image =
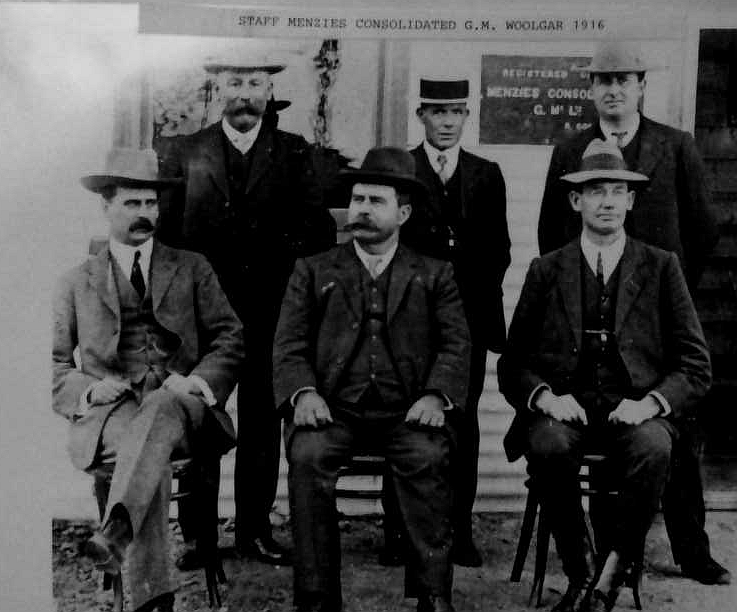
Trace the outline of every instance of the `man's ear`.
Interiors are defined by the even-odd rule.
[[[400,215],[399,222],[400,226],[404,224],[409,218],[411,216],[412,208],[411,204],[405,204],[399,207]]]
[[[580,212],[581,208],[580,203],[581,193],[575,190],[571,190],[568,194],[569,201],[574,211]]]
[[[415,113],[418,119],[421,120],[423,119],[424,114],[425,110],[421,107],[417,107]]]

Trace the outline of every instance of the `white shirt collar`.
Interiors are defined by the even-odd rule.
[[[387,267],[392,260],[398,247],[398,241],[385,253],[381,255],[374,255],[369,253],[362,248],[356,240],[353,240],[353,244],[357,255],[367,270],[370,271],[372,267],[371,262],[376,262],[375,267],[375,274],[374,278],[378,277]]]
[[[260,118],[253,128],[244,133],[237,130],[231,126],[224,117],[221,122],[223,130],[226,136],[236,149],[245,155],[253,145],[260,131],[262,121]]]
[[[616,136],[613,136],[613,132],[626,132],[622,142],[623,147],[627,145],[633,139],[639,128],[641,118],[639,112],[636,112],[625,125],[616,127],[601,118],[599,120],[600,130],[607,140],[611,140],[617,142]]]
[[[594,273],[596,273],[596,264],[599,252],[601,252],[602,258],[604,281],[606,283],[622,257],[626,241],[626,233],[623,231],[620,236],[611,244],[604,246],[596,245],[582,232],[580,240],[581,249],[589,266]]]
[[[451,177],[455,171],[457,167],[460,149],[460,143],[457,143],[453,146],[447,149],[441,151],[432,145],[426,140],[423,141],[423,146],[429,161],[433,169],[438,174],[440,170],[440,165],[438,161],[438,156],[442,154],[446,157],[447,161],[445,165],[445,170],[446,176]]]
[[[139,261],[145,284],[148,288],[150,266],[153,246],[153,238],[150,238],[145,242],[137,246],[132,246],[124,244],[110,237],[109,244],[109,250],[128,279],[130,278],[134,259],[135,252],[140,251],[141,255]]]

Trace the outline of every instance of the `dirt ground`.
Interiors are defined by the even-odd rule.
[[[458,612],[505,610],[511,612],[526,612],[534,552],[530,550],[521,583],[515,584],[508,581],[521,518],[520,514],[480,514],[475,517],[475,536],[484,556],[484,566],[477,569],[456,567],[453,600]],[[370,517],[341,521],[345,612],[415,611],[415,601],[403,598],[403,569],[380,567],[376,560],[381,540],[380,518]],[[645,612],[737,612],[737,585],[708,587],[681,577],[671,558],[663,523],[660,517],[648,536],[645,573],[641,593]],[[94,525],[88,522],[53,521],[53,591],[59,612],[108,612],[112,607],[111,593],[102,591],[99,577],[89,562],[78,554],[79,545],[92,533]],[[221,527],[221,544],[228,583],[220,587],[224,602],[219,612],[291,612],[291,568],[271,567],[256,562],[239,560],[233,554],[232,523],[226,522]],[[713,555],[737,577],[737,512],[713,512],[708,514],[707,529],[711,538]],[[180,572],[173,569],[178,585],[175,608],[179,612],[207,611],[204,571]],[[566,585],[552,545],[542,604],[546,610],[557,601]],[[631,592],[625,589],[620,596],[616,610],[634,610]],[[290,540],[288,525],[275,528],[275,537],[287,545]],[[172,523],[173,538],[179,541],[178,527]]]

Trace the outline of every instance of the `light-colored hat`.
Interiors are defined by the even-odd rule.
[[[178,179],[167,179],[159,178],[158,171],[158,157],[153,149],[114,148],[107,155],[104,172],[81,177],[81,184],[91,192],[99,193],[108,186],[116,186],[136,188],[148,188],[157,189],[170,188],[182,182]]]
[[[637,44],[629,41],[606,41],[599,44],[596,49],[589,65],[574,68],[578,71],[592,73],[638,73],[661,68],[646,62],[642,51]]]
[[[578,171],[560,176],[561,180],[575,184],[580,184],[591,181],[602,180],[609,180],[633,182],[646,182],[650,180],[646,175],[628,170],[620,149],[615,143],[606,141],[596,138],[589,143],[584,151]]]
[[[421,79],[419,96],[421,104],[446,104],[463,103],[467,102],[469,91],[469,80],[441,80]]]
[[[264,55],[256,55],[243,51],[240,52],[233,51],[207,58],[203,66],[206,72],[216,74],[224,71],[245,72],[263,71],[269,74],[275,74],[285,69],[286,64],[276,62],[268,58]]]

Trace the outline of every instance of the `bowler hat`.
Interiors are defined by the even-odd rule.
[[[180,183],[179,179],[166,179],[158,177],[158,160],[154,149],[113,148],[107,155],[104,172],[83,176],[80,181],[84,187],[96,193],[100,193],[105,187],[112,186],[160,189],[172,187]]]
[[[356,183],[365,183],[392,186],[401,191],[407,191],[417,196],[423,197],[427,196],[427,186],[415,176],[415,164],[413,156],[405,150],[397,147],[377,147],[368,150],[360,169],[350,168],[339,171],[339,178],[344,185],[351,186]]]
[[[639,73],[660,68],[645,61],[642,51],[638,45],[629,41],[606,41],[599,44],[594,53],[589,65],[574,68],[578,71],[592,73]]]
[[[596,138],[589,143],[583,153],[578,171],[560,176],[561,180],[575,184],[582,184],[590,181],[607,180],[635,182],[646,182],[650,180],[646,175],[628,170],[620,149],[615,143],[606,141]]]
[[[420,79],[420,91],[419,95],[421,104],[444,104],[463,103],[467,101],[469,93],[469,80],[442,80]]]
[[[215,74],[225,71],[242,72],[250,72],[261,71],[271,74],[275,74],[285,69],[286,65],[271,60],[264,55],[256,55],[246,52],[232,52],[210,57],[205,60],[204,67],[205,71],[210,73]]]

